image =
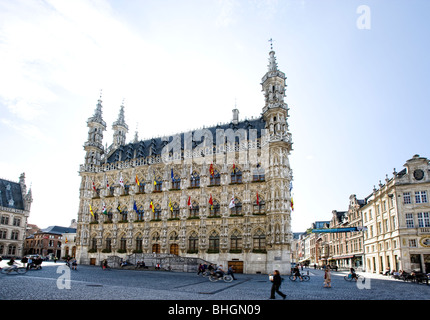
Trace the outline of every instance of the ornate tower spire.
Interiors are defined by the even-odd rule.
[[[122,145],[125,145],[126,139],[126,134],[128,131],[128,126],[125,122],[124,111],[124,100],[121,105],[120,110],[117,121],[114,122],[112,127],[114,131],[113,138],[113,146],[115,149]]]
[[[286,87],[286,77],[284,72],[278,70],[275,53],[271,44],[271,50],[269,53],[269,61],[268,70],[262,79],[262,91],[264,92],[265,100],[265,105],[263,109],[263,116],[266,121],[266,127],[269,131],[271,141],[272,140],[282,140],[288,142],[291,149],[291,135],[288,131],[287,117],[289,117],[288,112],[288,105],[284,102]]]
[[[89,129],[88,134],[88,138],[84,145],[84,150],[86,151],[85,164],[91,164],[100,165],[101,156],[104,152],[103,144],[102,143],[103,137],[103,133],[106,129],[106,124],[102,117],[102,101],[100,96],[95,110],[94,115],[87,120],[87,126]]]

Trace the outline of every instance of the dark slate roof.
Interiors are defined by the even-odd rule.
[[[57,234],[72,233],[76,233],[76,228],[63,227],[59,226],[51,226],[49,227],[41,230],[37,233],[44,233]]]
[[[6,180],[0,179],[0,206],[17,209],[20,210],[24,210],[24,204],[22,196],[21,186],[19,183],[13,182]]]
[[[136,158],[145,157],[152,155],[160,155],[164,147],[173,140],[173,135],[171,135],[168,141],[162,141],[166,139],[159,137],[141,141],[136,143],[130,143],[120,147],[113,152],[107,159],[107,164],[121,160],[122,161],[133,159],[135,150],[136,150]],[[262,129],[265,129],[265,122],[261,116],[260,118],[240,121],[236,124],[232,123],[218,125],[206,128],[203,129],[208,130],[212,133],[214,145],[216,142],[216,130],[219,129],[226,130],[230,128],[234,131],[241,129],[249,130],[252,129],[257,129],[257,139],[261,138]],[[184,140],[185,133],[180,133],[181,139],[181,147],[184,148]],[[203,138],[201,140],[193,141],[193,148],[202,142]],[[194,133],[196,130],[191,133]]]

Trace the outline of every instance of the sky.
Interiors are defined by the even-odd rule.
[[[430,158],[428,121],[430,114],[430,61],[429,57],[430,1],[422,0],[278,0],[194,0],[126,0],[0,0],[0,178],[19,182],[19,175],[25,171],[27,187],[32,189],[33,201],[28,222],[43,228],[53,225],[67,226],[78,216],[80,179],[78,171],[86,156],[83,148],[88,132],[86,120],[93,115],[100,94],[103,102],[103,117],[107,124],[103,144],[112,144],[112,124],[118,117],[120,106],[124,102],[126,124],[130,126],[127,141],[132,141],[136,130],[140,140],[168,135],[231,121],[233,108],[238,107],[240,119],[260,116],[264,103],[260,82],[267,69],[271,38],[279,67],[287,76],[286,102],[290,108],[288,122],[293,141],[290,163],[293,171],[293,197],[292,232],[303,232],[315,221],[331,220],[332,210],[347,211],[351,193],[362,199],[396,170],[401,171],[406,161],[416,154]]]

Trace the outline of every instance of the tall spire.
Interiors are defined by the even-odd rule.
[[[85,164],[94,165],[99,165],[101,160],[101,156],[104,151],[102,142],[103,138],[103,133],[106,129],[106,124],[102,117],[102,106],[101,93],[94,113],[94,115],[87,120],[87,126],[89,129],[88,134],[88,138],[84,145],[84,148],[86,152]]]
[[[124,111],[124,101],[123,99],[120,109],[117,121],[116,120],[113,124],[114,135],[113,136],[113,144],[114,148],[116,148],[122,145],[125,145],[126,139],[126,134],[128,131],[128,126],[125,122]]]

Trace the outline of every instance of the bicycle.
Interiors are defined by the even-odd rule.
[[[360,275],[355,273],[354,275],[350,273],[348,275],[344,276],[344,280],[348,281],[349,282],[353,281],[355,278],[355,281],[361,280],[359,281],[364,281],[365,278],[364,277]]]
[[[1,273],[4,274],[9,274],[7,275],[14,274],[25,274],[27,272],[27,268],[23,267],[6,267],[2,269],[1,268]]]
[[[209,280],[212,282],[215,282],[221,280],[221,279],[225,281],[223,282],[231,282],[233,281],[233,277],[229,275],[226,274],[221,277],[220,277],[216,274],[212,274],[209,276]]]
[[[295,281],[301,277],[302,278],[301,282],[302,281],[306,282],[310,280],[310,276],[302,274],[300,275],[302,276],[297,276],[293,274],[289,276],[290,281]]]

